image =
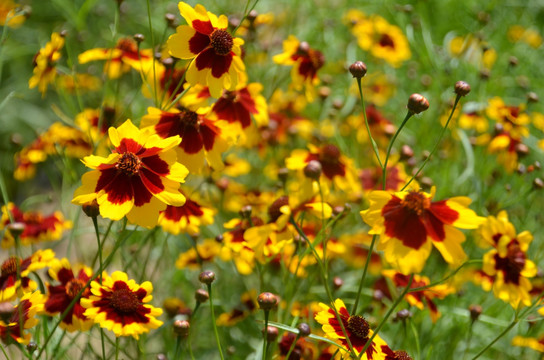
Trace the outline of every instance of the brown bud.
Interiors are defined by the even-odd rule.
[[[466,96],[471,90],[471,88],[469,84],[463,81],[459,81],[455,84],[454,91],[458,96]]]
[[[299,331],[299,336],[302,337],[306,337],[311,334],[311,330],[310,326],[306,323],[300,323],[297,327],[297,328]]]
[[[480,77],[482,80],[486,80],[489,79],[491,74],[489,69],[482,69],[480,72]]]
[[[539,99],[538,95],[534,92],[528,92],[526,96],[528,102],[535,103],[539,101]]]
[[[239,214],[242,218],[246,219],[250,218],[252,212],[252,208],[251,205],[245,205],[240,209]]]
[[[279,181],[285,182],[287,179],[289,171],[287,168],[280,168],[278,171],[278,178],[281,180]]]
[[[403,309],[399,311],[395,314],[394,320],[398,321],[400,320],[404,321],[404,320],[412,317],[412,313],[407,309]]]
[[[206,302],[209,298],[209,294],[206,290],[202,289],[197,289],[195,292],[195,298],[198,303],[202,303]]]
[[[145,36],[143,34],[139,33],[138,33],[134,35],[133,34],[133,38],[137,43],[141,43],[145,40]]]
[[[318,181],[322,171],[322,166],[320,162],[316,160],[312,160],[304,167],[303,171],[305,176],[310,179]]]
[[[540,189],[544,188],[544,181],[540,178],[535,178],[533,182],[533,187],[536,189]]]
[[[518,58],[514,56],[510,56],[508,61],[510,66],[516,66],[520,63],[519,62]]]
[[[267,340],[268,342],[272,342],[276,340],[279,334],[279,332],[277,328],[272,326],[268,326],[267,329]],[[262,331],[264,332],[264,328]]]
[[[332,103],[333,108],[337,109],[335,110],[341,110],[344,105],[343,101],[340,99],[334,99]]]
[[[64,30],[60,31],[59,35],[64,38],[65,37],[68,35],[68,31],[67,30]]]
[[[278,300],[277,296],[269,292],[262,292],[258,297],[257,301],[261,309],[267,311],[273,309],[277,306]]]
[[[476,305],[474,304],[469,306],[469,310],[471,319],[473,322],[477,320],[481,314],[482,312],[482,308],[480,305]]]
[[[20,222],[15,222],[7,225],[6,227],[9,231],[13,237],[18,237],[24,232],[25,228],[26,227],[24,223]]]
[[[229,180],[226,178],[224,177],[217,180],[216,185],[221,191],[226,191],[229,185]]]
[[[423,96],[419,94],[412,94],[409,98],[408,102],[407,107],[410,112],[414,114],[418,114],[428,109],[429,107],[429,103],[427,99]]]
[[[216,236],[215,239],[216,242],[221,243],[223,242],[224,238],[222,234],[220,234]]]
[[[258,12],[257,11],[253,9],[254,10],[252,10],[248,13],[247,18],[250,22],[252,22],[257,18],[258,14]]]
[[[333,278],[333,285],[335,290],[337,290],[341,288],[344,284],[344,283],[343,279],[337,276]]]
[[[165,67],[169,68],[173,67],[173,66],[175,63],[174,59],[172,57],[169,57],[162,59],[161,62]]]
[[[329,97],[331,93],[331,89],[330,88],[326,86],[323,86],[319,88],[318,93],[321,99],[325,99]]]
[[[169,27],[174,28],[176,27],[176,17],[174,14],[170,13],[166,13],[165,15],[165,19]]]
[[[529,154],[530,150],[528,146],[522,143],[518,143],[515,147],[515,150],[516,152],[520,157],[525,156]]]
[[[300,54],[306,54],[309,52],[310,48],[309,44],[305,41],[301,41],[299,45],[297,51]]]
[[[355,62],[349,66],[349,70],[353,77],[355,78],[359,78],[359,79],[365,76],[367,72],[367,68],[365,63],[361,61],[357,61]]]
[[[402,160],[408,159],[414,156],[414,152],[412,148],[408,145],[403,145],[401,148],[401,153],[400,155]]]
[[[215,274],[213,271],[207,270],[202,272],[201,272],[199,276],[199,281],[204,284],[208,285],[212,283],[215,279]]]
[[[165,354],[159,353],[158,355],[157,353],[156,360],[168,360],[167,356]]]
[[[100,214],[99,210],[99,206],[96,199],[95,199],[91,202],[89,202],[83,205],[82,204],[82,209],[85,214],[89,217],[93,218],[98,216]]]
[[[30,341],[26,346],[27,351],[31,354],[36,350],[38,346],[36,342],[32,341]]]
[[[189,335],[190,326],[190,324],[188,321],[184,320],[176,320],[173,325],[175,335],[185,338]]]

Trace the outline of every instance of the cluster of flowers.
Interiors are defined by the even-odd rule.
[[[77,113],[71,125],[56,123],[16,154],[14,178],[21,181],[35,177],[36,165],[55,155],[80,159],[91,171],[84,174],[72,200],[96,221],[98,216],[115,221],[125,218],[132,224],[149,229],[159,226],[172,235],[189,234],[196,246],[180,254],[175,264],[178,269],[192,269],[217,260],[232,261],[240,275],[249,275],[262,266],[283,267],[297,278],[305,278],[319,265],[339,259],[354,267],[367,268],[378,277],[373,289],[389,300],[395,297],[388,285],[406,289],[406,302],[422,310],[427,304],[433,322],[441,316],[434,301],[456,292],[463,285],[435,284],[421,274],[434,246],[447,264],[459,268],[466,262],[464,229],[473,230],[482,247],[493,248],[483,255],[482,267],[461,273],[515,308],[532,305],[536,297],[531,280],[538,270],[527,254],[533,236],[527,231],[517,234],[505,211],[485,218],[469,208],[472,199],[462,196],[435,201],[436,187],[413,181],[418,172],[413,151],[407,145],[378,167],[371,158],[372,145],[383,149],[400,131],[380,109],[395,92],[391,81],[381,73],[369,74],[362,89],[370,103],[361,114],[350,114],[340,123],[325,119],[318,128],[303,114],[307,104],[329,96],[317,72],[326,64],[325,54],[291,35],[283,43],[283,52],[272,57],[275,63],[291,67],[291,82],[287,91],[275,90],[267,101],[263,85],[249,80],[244,61],[244,39],[235,35],[255,36],[256,27],[268,23],[267,18],[251,15],[231,31],[228,17],[209,12],[201,5],[191,6],[180,1],[179,10],[187,24],[179,25],[160,50],[140,48],[144,36],[120,39],[114,48],[96,48],[80,53],[79,64],[105,60],[104,73],[108,79],[120,79],[126,72],[137,71],[144,83],[140,92],[155,103],[135,124],[113,104]],[[66,258],[57,259],[51,250],[39,250],[25,259],[12,255],[1,264],[0,302],[18,301],[8,322],[0,321],[0,340],[29,343],[31,335],[23,331],[37,325],[37,314],[60,315],[60,327],[69,331],[87,331],[95,323],[119,336],[137,336],[162,325],[162,310],[149,304],[153,288],[149,280],[139,285],[124,272],[94,271],[85,265],[74,269]],[[529,111],[523,106],[508,106],[498,96],[480,109],[450,109],[460,128],[472,132],[473,145],[487,145],[490,153],[498,153],[498,161],[510,172],[520,169],[520,155],[528,151],[523,142],[529,135],[529,124],[544,132],[544,115]],[[342,299],[330,300],[330,304],[293,305],[293,313],[316,320],[326,337],[337,343],[342,351],[373,360],[410,360],[405,351],[393,351],[362,316],[348,311]],[[412,55],[402,30],[381,17],[351,10],[344,19],[362,51],[397,68]],[[59,240],[72,225],[59,211],[46,218],[37,212],[23,212],[11,203],[2,208],[2,247],[29,246],[42,241]],[[36,54],[30,88],[36,87],[45,96],[51,83],[65,89],[96,90],[100,81],[87,74],[61,75],[57,70],[67,34],[53,32],[50,42]],[[243,293],[238,307],[217,317],[217,325],[230,326],[256,312],[255,293]],[[359,214],[368,227],[334,237],[332,227],[349,213],[350,204],[369,206]],[[301,353],[310,358],[319,351],[303,338],[287,332],[279,342],[280,354]],[[55,283],[47,285],[47,294],[41,294],[28,274],[46,267]],[[267,179],[263,185],[237,179],[251,176],[255,161],[267,163],[260,169]],[[223,229],[215,238],[201,239],[201,231],[221,219]],[[460,57],[465,50],[463,39],[453,39],[451,52]],[[409,105],[409,116],[426,109],[428,102],[418,94],[418,111]],[[172,316],[181,314],[183,306],[174,302],[165,307]],[[334,357],[335,348],[320,349],[322,359]],[[492,52],[481,53],[487,68],[492,66]],[[374,251],[374,241],[391,269],[382,270],[382,256]],[[338,139],[342,137],[360,145],[352,150]],[[253,161],[238,156],[242,151],[252,152]],[[367,69],[357,68],[359,84]],[[515,343],[525,345],[529,340],[518,338]],[[16,25],[16,16],[6,24]],[[221,211],[229,218],[214,216]],[[495,121],[491,134],[489,120]],[[452,116],[443,120],[447,127]],[[537,145],[544,150],[544,139]]]

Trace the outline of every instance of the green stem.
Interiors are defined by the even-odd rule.
[[[503,331],[493,340],[483,349],[475,356],[471,360],[475,360],[477,359],[484,353],[494,344],[511,330],[519,321],[518,317],[516,316],[510,325]]]
[[[93,216],[92,219],[95,231],[97,241],[98,245],[98,249],[99,265],[101,269],[103,269],[102,248],[100,238],[98,225],[96,216]],[[105,337],[104,333],[103,328],[100,328],[101,340],[102,359],[106,360],[105,345]],[[99,276],[99,282],[102,286],[102,271],[100,271]]]
[[[361,101],[363,115],[365,122],[365,124],[371,144],[376,157],[379,164],[382,169],[384,169],[384,166],[383,166],[381,161],[377,144],[371,134],[369,123],[367,118],[363,95],[361,82],[361,78],[357,78],[357,82]]]
[[[461,97],[460,95],[457,95],[454,104],[447,121],[443,128],[441,133],[431,152],[427,158],[424,161],[417,171],[403,187],[401,190],[402,191],[407,188],[412,181],[418,176],[432,156],[436,151],[446,131],[451,120],[457,105]]]
[[[211,312],[213,329],[217,344],[221,360],[224,360],[222,349],[218,332],[216,322],[213,303],[212,288],[211,284],[207,284],[209,296]]]
[[[408,292],[411,286],[413,280],[414,274],[411,274],[407,285],[399,297],[395,301],[375,330],[373,334],[367,342],[361,351],[359,355],[358,359],[361,359],[363,355],[368,348],[372,343],[373,340],[391,315],[395,309],[400,303]]]
[[[242,24],[245,19],[246,19],[248,14],[253,10],[259,1],[260,0],[256,0],[254,4],[249,9],[249,5],[251,1],[252,0],[247,0],[246,5],[244,11],[244,15],[237,26],[236,27],[232,32],[232,35],[234,35],[238,29]]]
[[[289,350],[285,358],[287,360],[289,359],[292,352],[295,349],[296,343],[300,337],[300,333],[298,334],[297,334],[292,344],[291,345]]]
[[[115,353],[115,360],[118,360],[119,356],[120,342],[120,338],[118,337],[116,337],[115,348],[116,346]]]
[[[268,327],[269,315],[270,311],[268,310],[264,310],[265,321],[265,325],[263,335],[263,344],[262,355],[262,359],[265,360],[267,359],[267,345],[268,331]]]
[[[387,151],[385,161],[382,167],[382,187],[385,191],[386,178],[388,161],[391,153],[392,147],[396,139],[407,122],[413,114],[411,111],[408,111],[403,121],[399,127],[390,141]]]
[[[476,263],[480,263],[483,261],[480,259],[475,259],[467,261],[461,265],[446,277],[436,282],[432,283],[431,284],[419,287],[410,289],[409,290],[408,292],[415,292],[422,291],[440,284],[445,282],[457,274],[461,269],[467,265]]]
[[[371,262],[371,258],[373,250],[377,238],[377,234],[373,235],[371,243],[368,252],[362,275],[360,280],[358,289],[354,305],[352,309],[352,314],[357,314],[357,309],[364,282],[365,280],[369,264]]]

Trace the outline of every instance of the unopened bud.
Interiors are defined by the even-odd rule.
[[[306,337],[311,334],[311,330],[310,326],[306,323],[300,323],[297,327],[297,328],[299,331],[299,336],[302,337]]]
[[[515,147],[515,150],[519,157],[524,156],[525,156],[529,154],[530,150],[528,146],[522,143],[518,143]]]
[[[335,290],[337,290],[341,288],[344,284],[344,283],[343,279],[337,276],[333,278],[333,285]]]
[[[212,283],[215,279],[215,273],[212,271],[207,270],[202,272],[201,272],[199,276],[199,281],[204,284],[208,285]]]
[[[357,61],[350,65],[349,70],[353,77],[355,78],[359,78],[359,79],[365,76],[367,72],[367,68],[365,63],[361,61]]]
[[[399,320],[405,321],[403,320],[405,320],[412,317],[412,313],[407,309],[402,309],[396,313],[394,320],[400,321]]]
[[[142,43],[145,39],[144,35],[140,33],[133,35],[133,39],[138,43]]]
[[[14,237],[18,237],[24,232],[25,228],[25,224],[21,222],[15,222],[11,223],[6,226],[7,230],[9,230],[10,234]]]
[[[277,306],[278,300],[277,296],[269,292],[262,292],[258,297],[257,301],[261,309],[267,311],[273,309]]]
[[[251,205],[245,205],[240,209],[239,214],[242,218],[247,219],[248,219],[251,217],[252,209]]]
[[[469,308],[471,320],[474,322],[475,321],[478,319],[482,312],[482,307],[479,305],[470,305]]]
[[[544,181],[540,178],[535,178],[533,182],[533,187],[536,189],[540,189],[544,188]]]
[[[60,31],[59,35],[64,38],[65,37],[68,35],[68,31],[67,30],[64,30]]]
[[[100,214],[99,207],[99,206],[96,199],[94,199],[94,200],[83,205],[82,204],[82,209],[85,214],[89,217],[93,218],[98,216]]]
[[[318,181],[322,171],[322,166],[320,162],[316,160],[312,160],[304,167],[303,171],[305,176],[310,179]]]
[[[288,174],[289,170],[286,168],[280,168],[278,171],[278,177],[280,181],[285,182],[287,180],[288,176]]]
[[[175,335],[185,338],[189,335],[190,326],[190,324],[188,321],[184,320],[176,320],[173,325]]]
[[[518,58],[514,56],[510,56],[508,61],[510,66],[516,66],[520,63],[519,62]]]
[[[412,94],[409,98],[408,102],[407,107],[410,112],[414,114],[418,114],[428,109],[429,107],[429,103],[427,99],[423,96],[419,94]]]
[[[27,344],[26,348],[30,355],[31,354],[36,350],[38,346],[36,342],[32,341],[31,341]]]
[[[539,101],[539,99],[538,95],[534,92],[528,92],[526,96],[527,96],[527,101],[530,102],[535,103]]]
[[[459,96],[466,96],[471,90],[471,88],[469,84],[463,81],[458,81],[455,85],[454,92]]]
[[[254,10],[252,10],[248,13],[247,18],[250,22],[252,22],[257,18],[258,14],[258,12],[257,11],[253,9]]]
[[[197,302],[202,303],[206,302],[209,298],[209,294],[206,290],[202,289],[197,289],[195,292],[195,298]]]
[[[174,28],[176,25],[176,17],[175,15],[171,13],[167,13],[166,15],[165,13],[165,19],[169,27]]]
[[[224,239],[223,235],[221,234],[220,234],[215,237],[215,241],[218,243],[222,243]]]
[[[272,342],[276,340],[279,334],[279,332],[277,328],[272,326],[268,326],[267,329],[267,340],[268,342]],[[264,328],[262,331],[264,332]]]
[[[414,152],[412,148],[408,145],[403,145],[401,148],[401,153],[400,155],[402,160],[408,159],[414,156]]]

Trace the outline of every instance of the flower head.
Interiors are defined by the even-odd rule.
[[[88,203],[96,199],[100,208],[101,216],[117,221],[126,215],[129,221],[145,227],[152,227],[156,225],[160,212],[168,205],[182,206],[185,202],[185,198],[179,191],[179,183],[183,182],[188,173],[187,169],[177,162],[177,157],[174,149],[181,141],[178,135],[162,139],[157,135],[145,130],[139,131],[129,119],[117,129],[113,127],[109,129],[109,137],[116,150],[106,158],[98,156],[86,156],[83,161],[86,165],[94,170],[83,175],[81,187],[76,190],[72,202],[81,205]]]
[[[24,332],[25,329],[30,329],[38,324],[38,319],[36,315],[42,313],[43,311],[44,296],[37,290],[36,292],[25,294],[18,305],[14,308],[11,317],[7,323],[0,319],[0,340],[8,344],[12,341],[23,344],[28,344],[32,335]]]
[[[162,325],[162,321],[155,319],[162,314],[162,309],[153,307],[147,303],[153,299],[151,293],[153,289],[152,284],[148,281],[139,285],[133,280],[128,280],[127,274],[123,272],[117,271],[110,276],[104,274],[102,281],[102,285],[96,281],[91,282],[91,295],[87,298],[81,300],[81,304],[85,309],[84,315],[102,327],[114,332],[117,337],[122,336],[132,336],[137,340],[140,334],[148,332],[151,329],[156,329]]]
[[[374,191],[369,194],[370,208],[361,212],[364,221],[373,227],[368,233],[380,235],[380,242],[377,249],[385,251],[385,259],[404,274],[421,272],[434,244],[447,262],[451,264],[458,264],[464,260],[466,256],[461,244],[465,239],[464,234],[455,228],[472,229],[476,228],[485,220],[466,207],[472,202],[466,197],[457,197],[440,201],[432,201],[435,192],[434,187],[430,194],[416,190],[396,192]]]
[[[48,289],[47,299],[44,305],[44,311],[51,315],[58,313],[63,313],[86,284],[92,276],[92,270],[87,267],[82,267],[79,271],[75,273],[67,258],[60,259],[62,260],[55,259],[50,263],[49,275],[61,284],[55,285],[47,284],[47,291]],[[91,320],[84,315],[85,308],[81,306],[80,301],[77,301],[62,320],[59,327],[71,332],[78,330],[83,331],[89,330],[93,323]],[[82,291],[81,299],[90,295],[90,286]]]
[[[178,6],[181,14],[189,24],[176,27],[176,33],[170,36],[167,42],[167,48],[172,56],[182,59],[193,59],[187,71],[186,80],[193,85],[197,84],[208,85],[211,95],[217,98],[221,96],[223,89],[233,90],[245,73],[245,67],[241,58],[241,46],[244,42],[241,38],[233,37],[227,30],[228,20],[225,15],[217,16],[207,11],[202,5],[198,4],[194,8],[181,1]]]
[[[12,28],[17,28],[22,25],[26,18],[26,15],[21,14],[20,9],[20,5],[15,3],[11,0],[2,0],[0,3],[0,26],[8,26]]]
[[[211,225],[214,221],[213,217],[216,211],[212,208],[202,205],[197,198],[190,199],[186,195],[186,201],[184,205],[180,206],[176,206],[168,205],[164,211],[161,211],[158,222],[161,227],[166,231],[172,234],[176,235],[180,233],[187,233],[190,235],[195,235],[200,233],[200,226]]]
[[[65,42],[64,36],[55,32],[51,36],[51,41],[46,44],[45,47],[39,50],[34,59],[34,66],[33,75],[29,80],[29,88],[33,88],[37,86],[42,95],[45,96],[48,84],[53,83],[56,77],[56,62],[60,59],[61,55],[60,51],[63,47]]]
[[[349,351],[348,339],[356,355],[359,355],[373,334],[369,324],[364,317],[357,315],[350,315],[344,303],[341,299],[336,299],[334,306],[338,314],[338,318],[334,309],[325,304],[320,303],[321,311],[315,315],[315,320],[321,324],[326,337],[334,340],[341,345],[345,351]],[[387,355],[392,356],[393,352],[380,336],[376,335],[373,340],[371,345],[367,348],[362,358],[366,360],[385,360]],[[337,319],[340,318],[341,322]]]

